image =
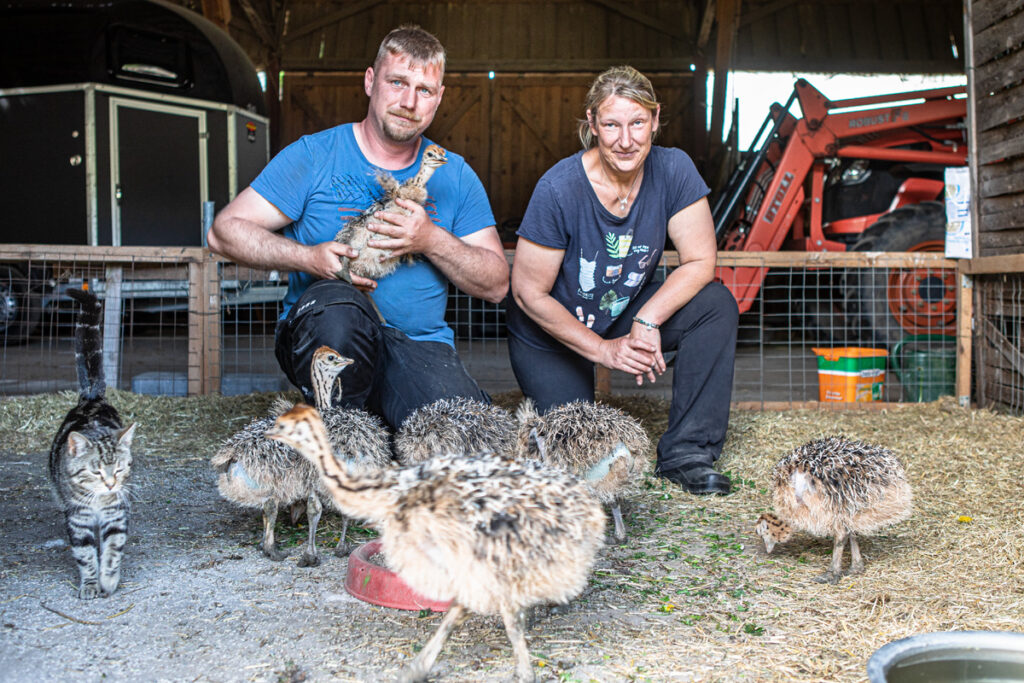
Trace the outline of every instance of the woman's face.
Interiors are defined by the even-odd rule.
[[[630,174],[639,169],[650,152],[653,136],[658,126],[658,115],[660,108],[652,112],[633,100],[617,96],[610,96],[599,105],[596,112],[588,109],[588,118],[591,130],[597,141],[597,150],[607,165],[620,173]]]

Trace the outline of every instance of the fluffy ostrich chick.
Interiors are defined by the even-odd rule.
[[[372,229],[380,222],[373,215],[380,211],[408,214],[409,212],[396,203],[396,199],[405,199],[424,205],[428,197],[426,184],[436,169],[447,163],[446,150],[435,144],[430,144],[424,151],[419,169],[415,175],[400,184],[387,171],[380,171],[376,177],[384,192],[382,198],[375,202],[360,214],[352,218],[336,235],[335,241],[346,244],[360,252],[353,260],[346,257],[341,258],[342,265],[337,274],[339,278],[351,282],[351,273],[368,278],[378,280],[391,273],[397,268],[398,262],[390,250],[367,246],[367,241],[383,238]]]
[[[536,461],[518,463],[490,455],[437,457],[409,467],[363,471],[334,460],[326,433],[315,409],[301,404],[279,418],[268,436],[289,444],[313,462],[339,507],[348,514],[368,520],[381,531],[383,551],[389,566],[412,588],[430,599],[452,601],[439,629],[400,676],[402,681],[424,681],[449,634],[471,613],[500,614],[515,654],[517,682],[535,680],[524,634],[525,610],[538,603],[564,603],[582,592],[596,554],[603,544],[605,517],[600,503],[577,478]]]
[[[519,423],[517,458],[537,458],[549,464],[566,470],[584,479],[603,503],[611,506],[615,537],[620,543],[626,539],[626,532],[621,510],[621,501],[637,491],[639,482],[648,467],[649,438],[643,427],[635,418],[613,407],[596,402],[576,401],[555,407],[539,416],[533,401],[527,399],[517,408],[516,416]]]
[[[821,537],[833,536],[834,542],[832,560],[828,570],[814,580],[836,584],[843,574],[841,567],[845,544],[849,540],[851,556],[850,575],[863,572],[864,564],[857,541],[857,535],[868,535],[908,518],[912,509],[912,493],[902,464],[892,452],[885,448],[840,436],[832,436],[804,444],[782,458],[771,472],[771,487],[775,514],[761,514],[755,529],[769,554],[778,543],[786,542],[796,529]]]
[[[405,419],[394,440],[396,458],[401,465],[409,465],[421,462],[438,455],[461,453],[491,452],[499,455],[512,453],[516,438],[516,423],[510,413],[498,406],[463,397],[441,399],[416,409]]]

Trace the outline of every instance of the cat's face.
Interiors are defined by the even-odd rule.
[[[117,434],[116,440],[94,442],[78,432],[70,432],[68,439],[69,457],[68,464],[68,472],[80,487],[97,494],[107,494],[119,492],[127,482],[131,473],[132,456],[130,447],[135,424]]]

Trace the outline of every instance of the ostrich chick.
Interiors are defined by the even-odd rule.
[[[516,436],[516,423],[508,412],[500,407],[464,397],[442,398],[415,410],[404,421],[396,435],[394,444],[396,458],[401,465],[410,465],[424,461],[434,456],[447,454],[489,452],[499,454],[507,454],[513,452]]]
[[[280,417],[268,436],[289,444],[314,463],[337,504],[348,513],[370,521],[381,531],[383,551],[389,566],[412,588],[430,599],[453,601],[438,629],[401,676],[402,681],[424,681],[449,634],[471,613],[500,614],[515,654],[517,682],[534,680],[524,633],[525,611],[535,604],[547,602],[565,603],[583,590],[596,553],[603,544],[605,518],[600,503],[582,483],[570,474],[534,461],[518,463],[492,455],[436,457],[414,466],[362,472],[332,458],[328,438],[315,409],[301,404]]]
[[[566,470],[583,478],[602,502],[611,506],[616,539],[621,543],[627,536],[621,512],[621,501],[637,491],[637,485],[648,466],[649,437],[643,427],[636,419],[613,407],[595,402],[575,401],[552,408],[542,416],[538,414],[533,400],[527,399],[517,409],[516,416],[519,423],[517,456],[521,458],[536,457],[549,464]]]
[[[351,283],[351,273],[377,281],[397,269],[398,259],[392,257],[391,250],[367,246],[369,240],[382,238],[374,230],[374,226],[382,223],[373,215],[380,211],[407,214],[411,213],[397,204],[396,199],[405,199],[424,205],[428,196],[426,184],[437,168],[447,163],[446,150],[435,144],[430,144],[424,151],[418,172],[400,185],[387,171],[379,171],[377,179],[384,192],[382,197],[361,213],[348,221],[335,237],[335,241],[346,244],[360,252],[355,258],[341,257],[341,269],[335,275]]]
[[[838,436],[833,436],[804,444],[782,458],[773,469],[771,476],[772,496],[776,514],[761,514],[755,530],[763,540],[768,554],[776,545],[789,539],[795,529],[821,537],[832,536],[834,540],[832,560],[828,570],[814,580],[836,584],[842,575],[841,566],[845,543],[849,539],[851,556],[850,574],[860,574],[864,567],[856,535],[866,535],[908,518],[912,507],[912,493],[901,462],[886,448]]]
[[[322,511],[321,497],[330,498],[322,488],[319,475],[309,463],[292,449],[266,437],[266,433],[282,410],[280,403],[274,403],[269,416],[254,419],[240,431],[229,438],[210,460],[218,473],[218,489],[223,497],[242,506],[262,509],[264,531],[260,546],[263,554],[275,561],[283,560],[288,555],[276,548],[274,529],[280,506],[294,504],[304,505],[309,524],[308,539],[298,566],[317,566],[320,561],[315,542],[315,534]],[[343,411],[329,407],[334,387],[340,372],[353,361],[341,356],[325,345],[315,352],[311,366],[311,378],[316,402],[324,408],[327,419],[332,427],[332,442],[346,449],[345,453],[362,454],[380,464],[390,459],[386,433],[378,420],[361,411]],[[335,554],[344,554],[348,547],[345,543],[347,519]]]

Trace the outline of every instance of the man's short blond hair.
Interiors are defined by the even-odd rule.
[[[385,37],[380,45],[374,64],[375,70],[388,54],[405,55],[416,63],[435,65],[439,67],[443,76],[446,64],[446,52],[439,40],[432,34],[414,24],[404,24],[389,32]]]

